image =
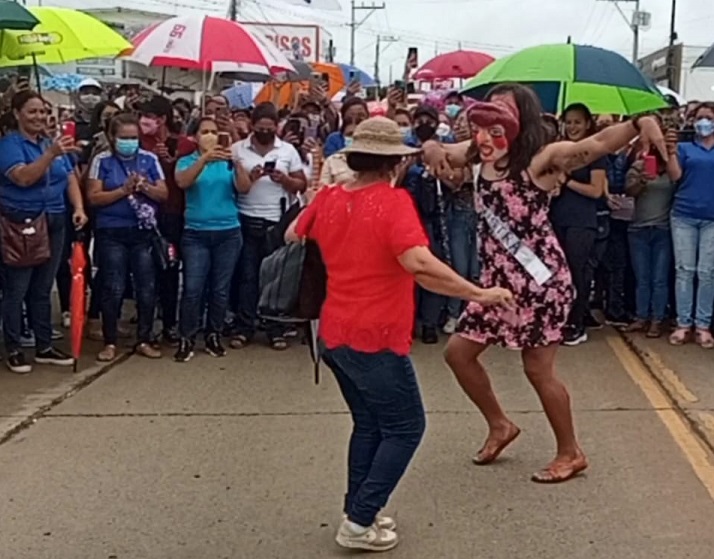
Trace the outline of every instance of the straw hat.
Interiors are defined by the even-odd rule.
[[[402,135],[397,124],[386,117],[379,116],[370,118],[360,123],[355,129],[351,146],[341,150],[342,154],[358,153],[382,156],[407,156],[421,152],[420,148],[412,148],[404,144]]]

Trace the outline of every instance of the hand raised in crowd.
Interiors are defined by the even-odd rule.
[[[320,147],[320,145],[316,138],[310,138],[305,139],[302,146],[303,150],[307,153],[311,153]]]
[[[346,90],[347,95],[352,96],[356,96],[361,92],[362,88],[361,84],[357,78],[347,85]]]
[[[486,289],[480,289],[478,293],[473,297],[472,301],[476,302],[482,305],[499,305],[508,308],[515,308],[515,302],[513,294],[510,290],[498,287]]]
[[[82,149],[76,145],[74,138],[66,136],[61,136],[54,141],[49,149],[54,157],[59,157],[66,154],[73,153],[78,153]]]
[[[250,177],[251,182],[255,182],[259,180],[264,174],[264,171],[262,166],[259,165],[252,168],[249,174],[249,179]]]
[[[168,161],[172,159],[170,154],[168,148],[164,142],[160,142],[156,144],[154,151],[155,155],[161,160]]]
[[[453,176],[454,172],[448,160],[448,154],[441,144],[437,141],[433,140],[429,140],[422,145],[422,158],[429,174],[439,177],[446,177]]]
[[[289,180],[289,176],[281,171],[276,169],[269,173],[270,179],[274,182],[283,186],[285,186],[286,182]]]
[[[127,178],[122,187],[123,192],[125,196],[129,196],[134,194],[137,191],[139,179],[140,178],[138,174],[131,172]]]
[[[203,156],[207,162],[220,161],[229,161],[232,157],[231,150],[217,145],[203,155]]]
[[[403,90],[392,86],[393,87],[388,88],[387,99],[389,107],[393,109],[399,107],[403,104],[404,92]]]
[[[83,208],[79,208],[74,210],[72,217],[72,222],[74,226],[75,230],[80,230],[86,225],[88,221],[88,217],[85,212]]]
[[[665,140],[667,151],[667,155],[671,156],[677,153],[678,136],[677,129],[671,128],[667,130],[665,136]]]
[[[654,146],[660,153],[663,159],[667,161],[668,155],[668,148],[658,120],[652,117],[645,116],[636,120],[639,128],[639,137],[644,153],[651,153],[651,147]]]
[[[219,131],[229,133],[232,140],[237,141],[240,137],[235,123],[227,112],[221,112],[216,113],[215,118]]]

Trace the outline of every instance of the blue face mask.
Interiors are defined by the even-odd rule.
[[[461,106],[454,104],[448,104],[450,105],[446,105],[445,110],[446,115],[451,119],[454,119],[458,115],[461,110]]]
[[[714,132],[714,123],[711,119],[705,118],[701,118],[695,122],[694,127],[697,135],[703,138],[711,136]]]
[[[353,143],[353,138],[351,137],[344,137],[345,146],[346,148],[351,146]]]
[[[138,152],[139,146],[139,139],[127,139],[117,138],[115,144],[117,153],[122,156],[126,157],[130,157],[134,155]]]
[[[400,131],[404,140],[408,139],[411,136],[412,132],[412,128],[409,126],[403,126],[405,127],[400,127]]]

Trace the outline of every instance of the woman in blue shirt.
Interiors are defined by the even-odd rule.
[[[158,204],[168,198],[168,192],[157,156],[139,148],[139,129],[136,117],[129,114],[120,114],[111,120],[108,137],[111,149],[96,156],[92,162],[88,180],[88,200],[95,208],[96,239],[102,278],[101,314],[105,348],[97,355],[100,362],[113,361],[117,355],[117,325],[129,269],[134,279],[138,316],[136,353],[149,358],[161,358],[161,352],[150,345],[156,304],[155,265],[152,255],[152,238],[156,221],[149,217],[140,221],[136,207],[144,215],[155,214]]]
[[[196,140],[199,150],[179,160],[176,167],[176,179],[178,186],[186,192],[185,227],[181,243],[183,258],[183,292],[180,309],[179,332],[181,340],[174,360],[187,363],[193,355],[195,338],[199,330],[205,301],[209,307],[205,343],[205,352],[214,357],[223,357],[226,353],[220,339],[228,303],[230,284],[243,245],[238,213],[237,191],[248,192],[251,184],[249,176],[238,161],[232,161],[230,148],[219,145],[217,124],[211,117],[199,120]]]
[[[676,271],[675,291],[677,319],[677,327],[670,337],[670,344],[681,345],[687,342],[694,326],[696,341],[702,348],[714,349],[714,338],[709,330],[711,324],[714,304],[714,103],[708,102],[700,105],[694,112],[694,125],[696,136],[693,142],[681,143],[670,151],[667,168],[670,178],[678,183],[671,214],[671,225]],[[669,145],[676,146],[676,130],[668,133]],[[695,297],[695,275],[697,279],[696,304],[694,309]]]
[[[77,151],[73,138],[63,137],[52,142],[44,135],[48,122],[46,105],[38,93],[27,90],[14,95],[11,104],[16,126],[14,130],[0,140],[0,208],[4,217],[11,222],[20,223],[28,219],[33,220],[42,214],[46,214],[49,237],[50,258],[38,266],[30,267],[4,266],[5,281],[2,305],[3,330],[6,348],[8,352],[7,365],[13,373],[24,374],[31,372],[31,367],[20,350],[20,336],[22,328],[22,304],[26,299],[30,319],[36,338],[36,363],[70,366],[74,363],[72,357],[52,347],[51,306],[50,294],[61,259],[65,233],[65,194],[74,209],[72,217],[73,226],[80,228],[87,222],[77,178],[68,155]]]
[[[353,96],[346,99],[343,103],[340,110],[342,122],[353,122],[357,124],[370,117],[366,102],[360,97]],[[346,141],[342,130],[338,130],[328,135],[323,149],[325,159],[340,151],[346,147]]]

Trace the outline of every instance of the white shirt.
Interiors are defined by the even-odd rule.
[[[260,218],[273,222],[279,221],[281,217],[281,199],[287,199],[287,208],[296,199],[279,184],[266,175],[254,183],[248,193],[238,195],[239,206],[241,213],[251,217]],[[297,172],[303,170],[303,162],[294,146],[275,137],[273,148],[264,156],[256,152],[252,144],[252,135],[247,138],[235,143],[232,148],[233,159],[239,161],[248,174],[255,166],[264,166],[266,162],[276,161],[276,169],[286,174]]]

